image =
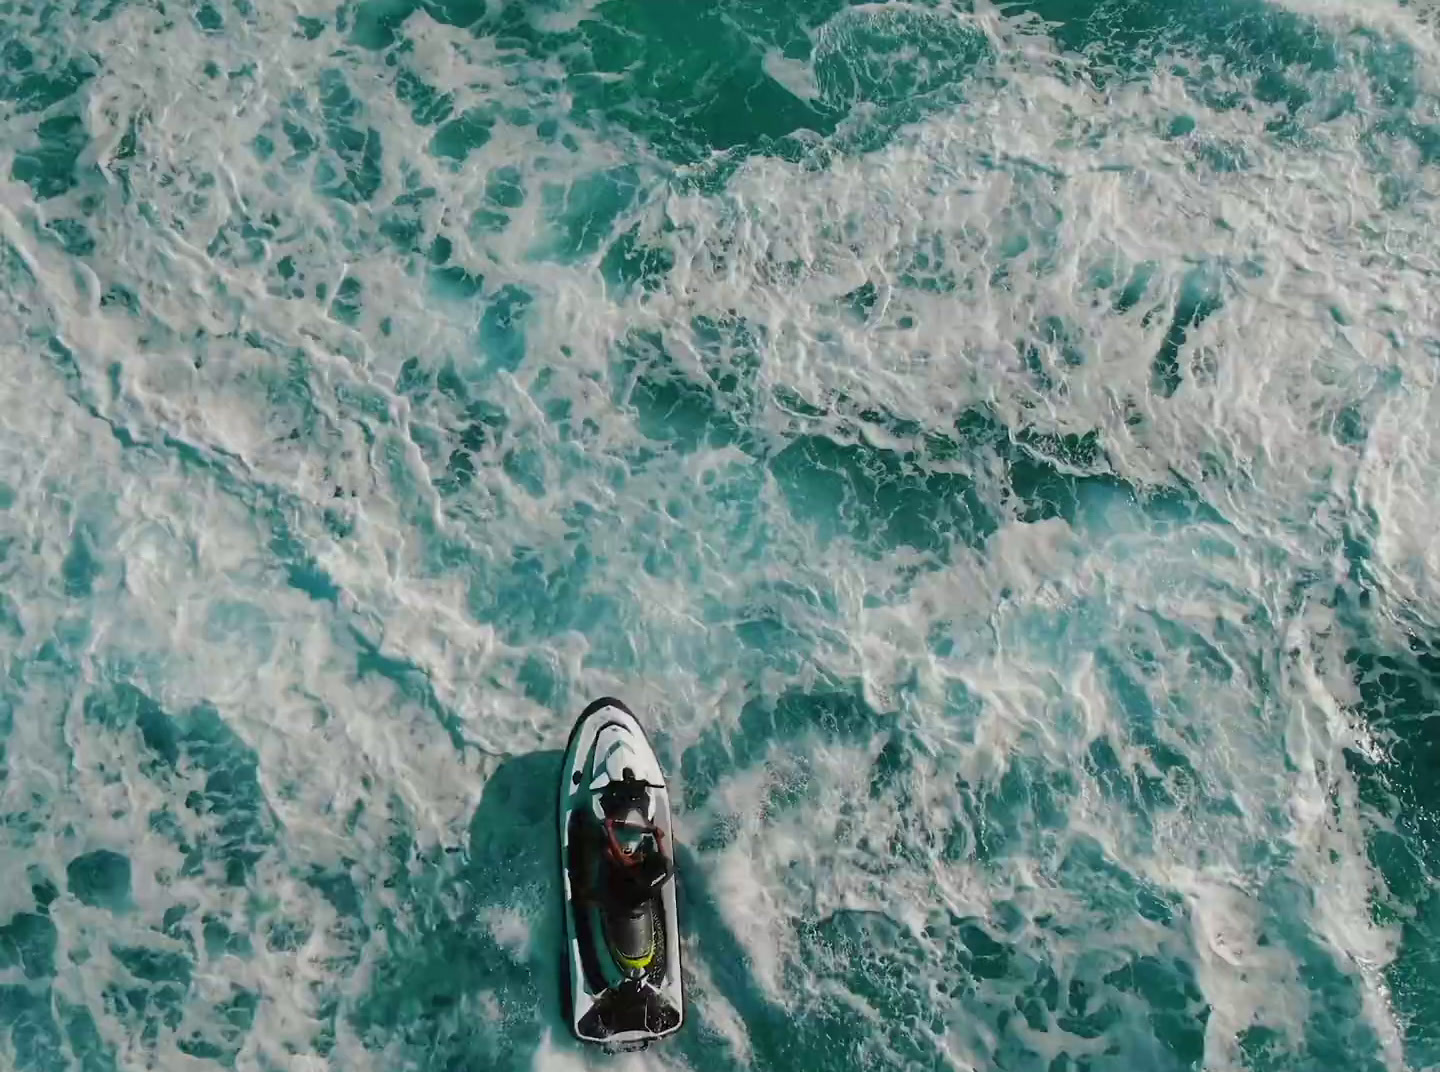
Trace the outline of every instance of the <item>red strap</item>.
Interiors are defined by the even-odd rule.
[[[615,832],[617,826],[623,826],[629,829],[638,829],[655,837],[658,850],[663,854],[663,832],[653,823],[638,825],[620,822],[613,818],[605,818],[605,828],[608,842],[607,851],[613,861],[624,866],[638,866],[640,861],[637,857],[626,852],[619,844]]]

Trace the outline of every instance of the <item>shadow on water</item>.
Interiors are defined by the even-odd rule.
[[[563,939],[554,792],[564,754],[555,749],[505,759],[489,777],[470,825],[468,856],[459,868],[439,864],[396,882],[403,901],[391,928],[389,953],[375,968],[369,990],[352,1011],[352,1024],[367,1046],[388,1051],[398,1068],[436,1070],[530,1068],[542,1044],[565,1053],[592,1052],[573,1039],[565,1019],[565,982],[560,957]],[[797,1019],[771,1002],[751,977],[748,954],[726,924],[697,853],[684,844],[676,846],[682,938],[688,952],[703,962],[711,985],[745,1022],[752,1068],[795,1068],[801,1060],[818,1068],[849,1067],[848,1057],[861,1044],[860,1027],[843,1023],[839,1015]],[[656,1052],[678,1056],[694,1067],[719,1068],[736,1064],[705,1016],[704,995],[695,993],[687,972],[687,1025]]]
[[[354,1025],[368,1046],[398,1048],[405,1056],[400,1067],[439,1070],[529,1068],[546,1035],[562,1050],[576,1047],[564,1019],[560,962],[562,926],[554,793],[563,754],[556,749],[508,758],[490,774],[470,825],[468,856],[458,869],[439,866],[429,888],[422,888],[423,876],[410,876],[404,902],[391,934],[390,954],[376,969],[371,988],[354,1010]]]

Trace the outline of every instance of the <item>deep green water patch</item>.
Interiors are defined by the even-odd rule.
[[[71,860],[67,866],[68,890],[87,905],[109,908],[115,910],[129,906],[131,890],[131,860],[122,854],[102,849],[86,853]]]
[[[203,704],[180,716],[171,716],[141,690],[124,682],[90,692],[83,703],[86,719],[112,732],[136,732],[150,755],[149,773],[162,779],[181,774],[181,764],[195,772],[194,786],[184,797],[186,809],[203,820],[207,834],[195,843],[179,845],[186,857],[182,873],[199,874],[212,859],[220,866],[227,884],[245,885],[257,860],[276,843],[277,825],[258,779],[258,760],[253,750],[234,733],[215,708]],[[108,856],[93,859],[69,875],[72,892],[79,888],[98,901],[114,903],[129,880],[128,870]]]

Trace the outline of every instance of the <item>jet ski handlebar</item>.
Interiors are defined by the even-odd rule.
[[[668,790],[665,785],[640,780],[618,781],[612,779],[604,784],[590,790],[592,796],[612,791],[618,787],[638,789],[642,788],[663,791]]]

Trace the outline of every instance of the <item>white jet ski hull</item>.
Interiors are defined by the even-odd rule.
[[[578,1039],[616,1049],[642,1048],[679,1030],[685,1020],[674,875],[657,888],[646,908],[654,929],[649,959],[622,964],[605,939],[603,909],[593,900],[576,896],[583,890],[587,848],[583,823],[602,822],[601,793],[610,783],[620,783],[626,769],[648,788],[649,819],[662,836],[662,844],[673,861],[671,812],[668,790],[656,756],[637,718],[620,701],[607,697],[588,705],[571,731],[562,768],[558,813],[565,926],[565,958],[570,1026]]]

